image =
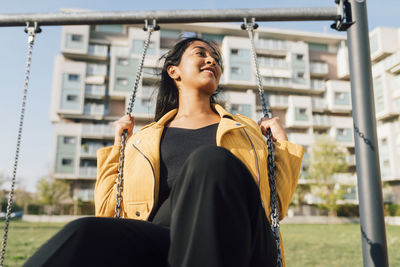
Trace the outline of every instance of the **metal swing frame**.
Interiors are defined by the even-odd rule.
[[[267,21],[334,21],[331,28],[347,32],[349,63],[350,61],[350,73],[355,146],[361,231],[364,266],[388,266],[386,236],[383,209],[382,189],[379,160],[371,65],[367,14],[365,0],[334,0],[337,7],[327,8],[300,8],[260,9],[186,10],[151,11],[105,12],[65,13],[39,14],[0,14],[0,27],[22,26],[36,24],[41,26],[70,25],[119,24],[142,24],[146,20],[155,19],[158,24],[163,23],[225,22],[241,22],[244,18],[250,21],[255,18],[258,22]],[[5,246],[4,240],[0,265],[3,265]],[[18,148],[15,161],[18,161]],[[8,224],[6,219],[5,231]],[[23,121],[23,114],[20,120]]]

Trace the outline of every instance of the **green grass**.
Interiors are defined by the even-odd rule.
[[[333,225],[297,225],[283,224],[281,227],[285,249],[286,262],[288,267],[301,266],[350,266],[354,267],[363,265],[362,259],[361,236],[360,226],[357,224]],[[400,266],[400,226],[386,226],[389,262],[390,266]]]
[[[301,266],[362,266],[362,259],[360,226],[355,224],[337,225],[283,225],[281,226],[285,248],[286,261],[288,267]],[[32,223],[12,221],[10,225],[9,235],[6,252],[5,265],[10,267],[22,265],[41,245],[61,228],[64,224],[46,223]],[[389,253],[389,260],[390,266],[400,266],[400,226],[387,226],[387,241]],[[2,227],[3,222],[0,222]]]
[[[5,256],[4,265],[10,267],[22,266],[25,261],[47,240],[57,232],[64,224],[56,223],[32,223],[17,221],[11,221],[10,223],[8,235],[6,252]],[[4,221],[1,221],[1,235],[1,239],[3,237],[3,233]]]

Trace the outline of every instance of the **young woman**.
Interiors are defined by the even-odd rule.
[[[267,168],[267,148],[263,135],[269,127],[276,142],[276,187],[279,200],[280,220],[284,217],[296,186],[304,151],[302,147],[289,142],[278,118],[262,119],[258,124],[244,116],[230,114],[213,101],[222,72],[221,56],[217,45],[197,38],[189,38],[178,42],[165,58],[157,100],[155,121],[132,135],[135,117],[125,116],[115,122],[115,145],[98,150],[98,174],[95,191],[96,218],[81,219],[70,223],[34,255],[26,266],[165,266],[179,267],[258,266],[276,266],[276,249],[269,225],[270,193]],[[121,135],[125,129],[129,132],[126,146],[121,211],[123,219],[101,218],[114,216],[117,190],[116,183],[119,162]]]

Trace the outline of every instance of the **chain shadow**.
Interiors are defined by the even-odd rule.
[[[362,227],[361,228],[362,238],[367,242],[370,247],[370,255],[373,261],[375,267],[376,266],[388,266],[386,265],[385,264],[385,260],[383,254],[384,256],[384,250],[381,244],[372,242],[367,236]]]

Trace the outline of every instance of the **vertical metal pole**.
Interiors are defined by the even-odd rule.
[[[348,6],[351,10],[352,21],[356,22],[347,30],[350,65],[350,72],[354,128],[354,135],[356,155],[360,219],[361,226],[362,242],[364,266],[388,266],[388,262],[386,236],[384,219],[382,191],[377,140],[376,120],[372,78],[368,26],[366,6],[366,0],[348,0]]]

